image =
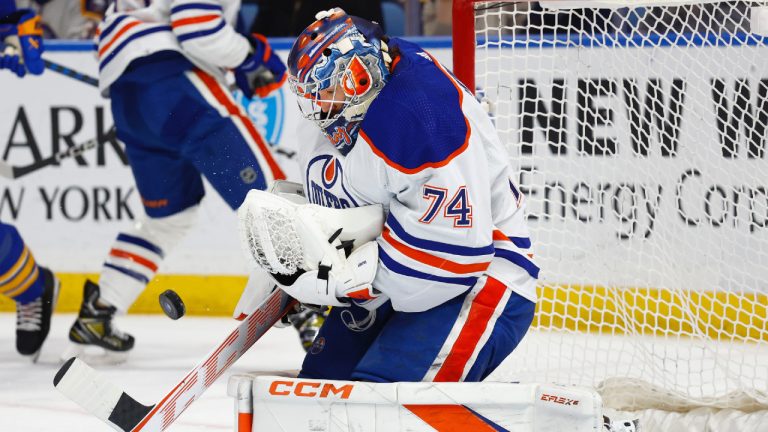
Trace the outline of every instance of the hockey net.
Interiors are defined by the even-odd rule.
[[[626,411],[651,407],[680,412],[695,407],[732,408],[748,411],[768,409],[768,162],[766,155],[768,112],[768,37],[768,13],[761,3],[737,1],[604,1],[500,2],[454,0],[454,71],[460,79],[489,102],[492,117],[525,190],[537,262],[542,269],[537,312],[532,332],[504,366],[505,379],[591,386],[602,390],[605,405]]]

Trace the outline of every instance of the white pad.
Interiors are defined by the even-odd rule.
[[[241,420],[250,420],[252,424],[238,424],[239,430],[270,431],[320,430],[328,432],[365,432],[426,431],[443,430],[440,426],[449,426],[454,430],[493,430],[495,426],[508,430],[527,432],[561,431],[578,432],[602,430],[602,404],[600,396],[591,389],[538,384],[483,383],[375,383],[351,381],[316,380],[254,375],[237,375],[230,379],[229,394],[237,398],[236,409]],[[249,396],[243,393],[250,388],[252,392],[252,404],[243,401]]]

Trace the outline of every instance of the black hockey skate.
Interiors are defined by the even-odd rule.
[[[289,315],[289,320],[299,333],[300,342],[305,351],[309,351],[318,333],[324,322],[328,309],[320,310],[306,306],[302,311]]]
[[[44,284],[43,294],[37,299],[27,304],[17,303],[16,347],[18,352],[25,356],[29,356],[33,362],[37,361],[42,346],[49,332],[52,313],[57,300],[59,289],[59,281],[51,271],[46,268],[38,267]]]
[[[124,361],[127,357],[127,352],[133,348],[134,342],[133,336],[121,332],[113,326],[112,321],[117,308],[100,306],[96,303],[100,296],[99,286],[88,279],[85,284],[83,300],[79,314],[69,333],[69,338],[76,346],[63,357],[84,356],[86,346],[94,346],[103,348],[106,355],[102,355],[99,359],[92,358],[89,362],[96,363],[102,360],[107,363],[118,363]]]

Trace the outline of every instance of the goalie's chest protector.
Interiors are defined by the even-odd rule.
[[[301,165],[304,171],[304,186],[306,196],[311,203],[332,208],[342,208],[359,207],[359,202],[353,196],[344,183],[343,176],[345,158],[323,135],[319,134],[312,151],[302,155]]]

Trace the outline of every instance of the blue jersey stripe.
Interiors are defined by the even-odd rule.
[[[496,248],[496,256],[507,260],[522,268],[533,278],[538,279],[540,269],[531,261],[524,256],[516,252]]]
[[[460,278],[439,276],[418,271],[404,265],[391,258],[382,248],[379,248],[379,258],[384,265],[393,272],[406,276],[431,281],[440,282],[448,284],[462,285],[470,287],[474,285],[478,278],[476,277],[466,277]]]
[[[195,38],[204,37],[215,33],[224,28],[226,24],[225,20],[221,19],[219,24],[213,28],[205,30],[201,30],[192,32],[178,36],[177,35],[178,42],[184,42]]]
[[[161,26],[155,27],[140,31],[134,34],[127,38],[122,42],[112,51],[108,54],[104,60],[100,63],[99,68],[101,70],[108,65],[127,44],[136,39],[144,36],[162,31],[171,31],[171,26],[163,25]]]
[[[516,237],[508,237],[511,242],[516,246],[519,248],[524,249],[529,249],[532,245],[530,238]]]
[[[164,254],[161,248],[144,239],[126,234],[122,233],[118,235],[117,240],[135,245],[151,251],[158,255],[162,258]]]
[[[145,284],[149,283],[149,279],[141,273],[122,267],[118,266],[108,263],[104,263],[104,267],[110,268],[114,270],[124,274],[137,280]]]
[[[179,12],[186,10],[194,9],[199,10],[216,10],[221,11],[222,7],[219,5],[203,3],[188,3],[182,5],[174,6],[171,10],[172,15]]]
[[[386,223],[398,237],[410,245],[423,249],[464,256],[475,256],[490,255],[494,253],[494,248],[492,244],[482,247],[472,247],[456,245],[418,238],[408,234],[396,220],[391,212],[387,219]]]
[[[101,40],[103,40],[108,37],[115,28],[123,21],[128,18],[128,15],[124,15],[115,19],[105,30],[100,33],[99,38]]]

